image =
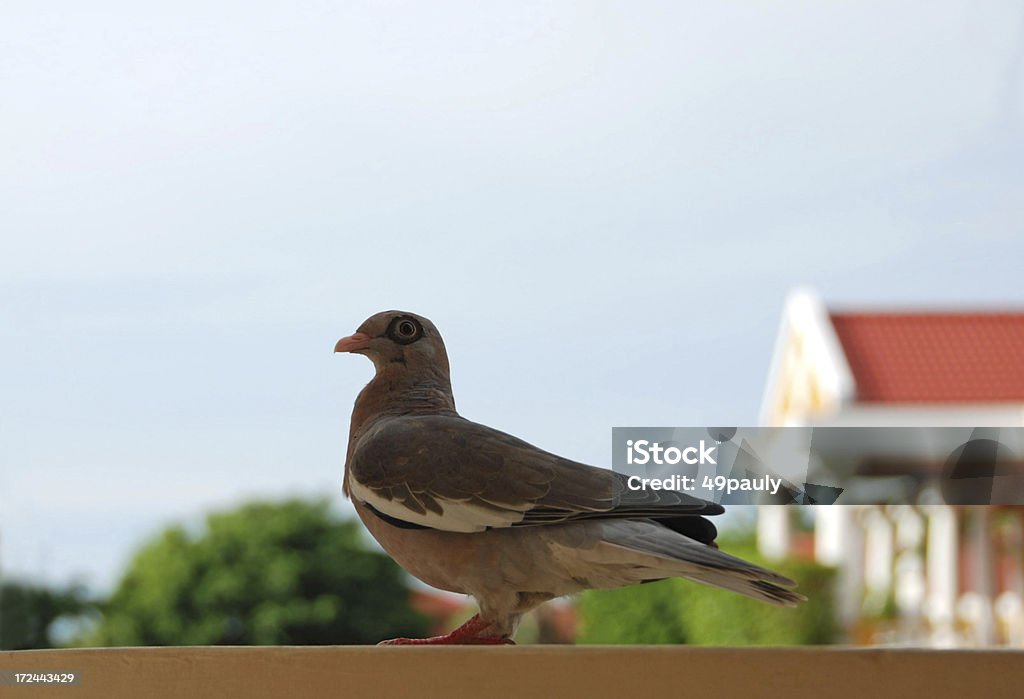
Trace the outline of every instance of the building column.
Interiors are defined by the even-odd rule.
[[[977,594],[979,601],[978,617],[974,631],[978,643],[983,646],[994,645],[996,638],[993,611],[995,592],[995,567],[993,549],[991,518],[991,507],[985,506],[972,507],[972,540],[974,571],[973,591]]]
[[[837,521],[841,523],[840,534],[841,538],[840,551],[838,597],[838,608],[840,617],[847,629],[851,629],[861,616],[864,587],[865,557],[865,537],[863,523],[853,520],[862,508],[856,506],[831,506],[830,509],[842,512]]]
[[[924,519],[914,507],[909,505],[899,505],[891,507],[896,523],[895,539],[899,552],[895,564],[894,597],[900,618],[900,642],[918,644],[921,640],[923,614],[926,607],[927,595],[927,581],[925,569],[924,549],[925,525]]]
[[[932,630],[932,644],[941,647],[954,647],[957,640],[954,624],[957,598],[959,589],[958,570],[959,543],[957,509],[948,505],[936,505],[928,508],[927,555],[926,565],[927,577],[927,614]]]
[[[866,535],[865,540],[865,584],[869,590],[877,595],[887,596],[892,588],[894,552],[893,527],[889,520],[880,508],[872,508],[865,518]]]
[[[789,506],[783,505],[759,505],[758,509],[757,524],[757,542],[759,553],[769,560],[778,560],[787,556],[791,551],[792,525],[790,519],[791,511]]]
[[[864,567],[863,531],[853,518],[859,507],[836,505],[811,505],[814,518],[814,544],[815,560],[821,564],[837,568],[836,604],[839,618],[848,630],[860,616]]]
[[[812,509],[814,520],[814,552],[816,561],[829,566],[838,566],[846,559],[846,545],[851,527],[849,506],[829,505],[813,505]]]
[[[1009,565],[1008,574],[1004,591],[998,596],[994,608],[1000,631],[1001,640],[1012,647],[1024,647],[1024,567],[1022,559],[1024,553],[1024,516],[1018,508],[1007,511],[1010,515],[1003,544],[1004,556]]]

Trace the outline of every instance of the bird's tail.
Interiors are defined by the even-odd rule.
[[[695,574],[688,574],[681,576],[688,579],[705,584],[722,588],[762,601],[781,606],[793,607],[806,600],[805,596],[793,590],[773,582],[766,580],[738,577],[729,572],[708,571]],[[791,586],[796,585],[790,580]]]
[[[793,606],[806,600],[805,596],[791,589],[797,585],[794,581],[775,572],[728,554],[718,549],[678,534],[649,520],[620,520],[606,523],[602,533],[603,543],[643,555],[644,565],[636,569],[638,575],[644,576],[640,581],[655,580],[670,577],[681,577],[705,584],[730,590],[749,597],[781,606]]]

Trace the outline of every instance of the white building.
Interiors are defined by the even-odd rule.
[[[787,298],[759,416],[763,425],[934,426],[1003,427],[1024,425],[1024,312],[944,310],[839,311],[825,307],[813,293],[799,290]],[[839,567],[839,612],[853,641],[951,646],[1024,645],[1024,569],[1022,565],[1023,507],[956,507],[928,503],[926,497],[918,505],[876,507],[824,506],[811,508],[810,532],[800,532],[800,508],[779,506],[761,507],[758,526],[759,546],[768,557],[790,553],[799,537],[813,536],[813,555],[818,561]],[[931,468],[922,460],[908,459],[910,467]]]

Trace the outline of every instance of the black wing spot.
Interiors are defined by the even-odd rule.
[[[673,518],[661,519],[654,520],[659,524],[671,530],[704,544],[718,548],[714,541],[717,536],[717,529],[711,521],[703,517],[685,516]]]
[[[362,504],[371,512],[376,516],[388,524],[402,529],[417,530],[430,529],[430,527],[410,522],[396,518],[381,512],[368,503],[364,502]]]

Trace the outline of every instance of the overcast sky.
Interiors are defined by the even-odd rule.
[[[172,3],[6,2],[0,20],[0,567],[58,582],[79,576],[99,590],[113,584],[132,548],[163,525],[250,497],[338,493],[349,411],[373,367],[362,357],[331,355],[334,342],[376,311],[399,307],[431,317],[447,340],[461,412],[576,459],[607,464],[612,425],[752,424],[756,417],[782,303],[791,287],[807,284],[838,305],[1024,306],[1024,11],[1018,2],[649,3],[645,2],[217,3],[176,1]]]

